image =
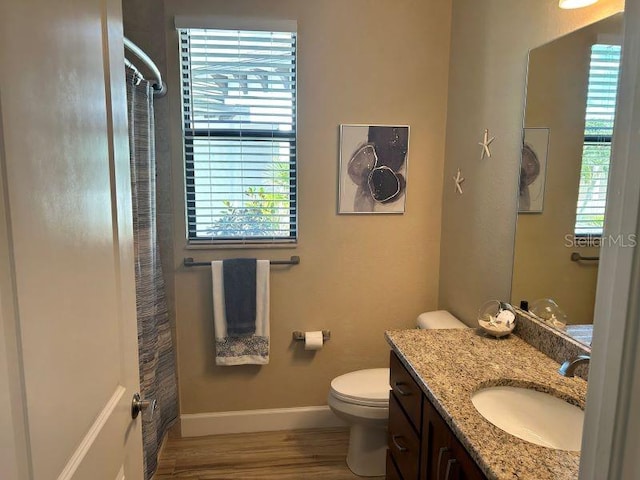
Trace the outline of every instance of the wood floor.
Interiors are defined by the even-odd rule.
[[[191,438],[180,438],[175,433],[171,433],[160,458],[155,480],[230,480],[234,479],[251,480],[265,479],[302,480],[352,480],[361,478],[350,472],[345,461],[348,443],[348,428],[334,428],[332,429],[321,429],[223,435]]]

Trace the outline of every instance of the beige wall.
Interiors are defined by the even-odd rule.
[[[417,313],[437,307],[444,144],[450,31],[450,1],[387,0],[317,1],[290,0],[194,1],[167,0],[164,5],[166,34],[173,189],[172,203],[174,257],[170,275],[175,275],[175,302],[181,411],[187,413],[301,406],[325,404],[330,380],[337,375],[360,368],[388,365],[388,349],[383,337],[384,329],[413,327]],[[300,241],[296,249],[254,250],[185,250],[178,56],[177,37],[172,21],[174,14],[241,16],[298,20],[298,136]],[[271,360],[269,366],[214,367],[211,279],[207,268],[182,268],[184,256],[205,260],[244,256],[287,258],[293,254],[301,256],[301,265],[290,268],[275,268],[271,275]],[[406,214],[394,216],[337,216],[338,125],[342,123],[410,124],[411,134]],[[330,329],[333,337],[320,352],[305,352],[300,344],[290,341],[293,330]]]
[[[504,0],[453,0],[450,74],[444,181],[439,306],[448,309],[468,323],[474,324],[478,308],[488,299],[510,299],[517,198],[525,78],[528,50],[623,9],[624,2],[620,0],[601,1],[594,6],[572,11],[559,10],[556,1],[524,0],[516,2]],[[486,127],[496,138],[492,145],[492,158],[481,160],[479,142]],[[460,167],[465,178],[464,195],[455,195],[452,177]]]
[[[573,235],[580,176],[591,46],[598,41],[598,34],[614,33],[621,34],[621,17],[616,20],[603,21],[533,50],[529,57],[525,127],[545,127],[550,129],[550,137],[543,213],[519,214],[517,223],[512,290],[512,301],[517,304],[522,299],[553,298],[567,314],[571,324],[592,323],[598,264],[593,262],[572,262],[569,254],[577,250],[583,255],[598,255],[598,249],[592,247],[568,248],[566,236]]]

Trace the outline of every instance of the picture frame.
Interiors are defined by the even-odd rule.
[[[518,213],[542,213],[544,206],[544,200],[547,166],[550,132],[550,128],[523,128],[523,143],[522,147],[520,175]]]
[[[406,125],[352,124],[340,124],[340,145],[338,214],[403,214],[405,210],[408,166],[410,126]]]

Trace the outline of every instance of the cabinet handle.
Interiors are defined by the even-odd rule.
[[[439,451],[438,458],[437,467],[436,480],[440,480],[441,465],[443,454],[449,451],[449,447],[441,447]]]
[[[454,458],[453,458],[448,461],[445,476],[445,480],[450,480],[450,476],[452,467],[456,463],[456,459]]]
[[[392,435],[392,441],[394,445],[399,451],[399,452],[404,453],[408,451],[410,449],[399,444],[397,440],[400,438],[403,438],[399,435]]]
[[[411,395],[411,392],[406,390],[401,389],[401,385],[404,385],[404,383],[395,381],[397,382],[394,382],[394,390],[395,390],[402,396],[407,396]]]

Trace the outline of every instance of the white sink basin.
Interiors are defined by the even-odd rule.
[[[522,439],[545,447],[563,450],[580,451],[584,416],[584,410],[552,395],[531,389],[508,386],[495,386],[481,389],[472,395],[472,402],[481,415],[494,425],[510,434]]]

